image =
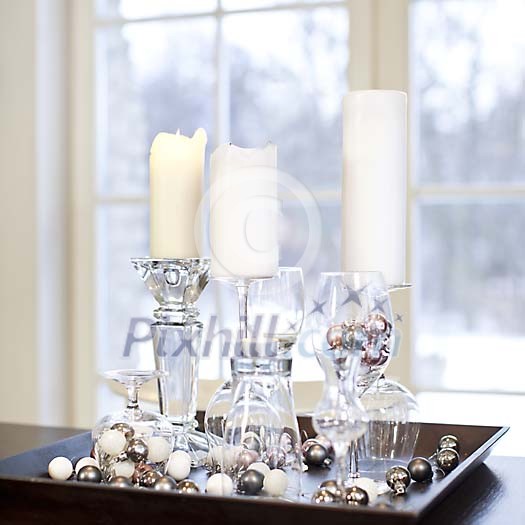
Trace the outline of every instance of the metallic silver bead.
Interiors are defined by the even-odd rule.
[[[270,468],[271,469],[281,468],[285,465],[286,461],[286,453],[281,447],[277,446],[272,446],[267,449],[266,454],[266,459],[265,461]]]
[[[140,479],[143,474],[148,471],[152,471],[153,467],[151,465],[143,463],[139,463],[136,467],[134,472],[132,476],[132,482],[135,484],[139,484]]]
[[[321,434],[320,434],[316,436],[315,440],[325,447],[329,454],[333,454],[333,446],[332,441],[325,436]]]
[[[338,502],[337,498],[332,492],[325,488],[321,488],[316,490],[313,495],[311,499],[312,503],[319,504],[329,504]]]
[[[327,449],[319,443],[309,446],[304,455],[304,460],[307,465],[310,466],[320,467],[324,465],[329,456]]]
[[[445,448],[438,451],[436,457],[436,462],[439,467],[447,474],[456,468],[459,464],[459,454],[453,449],[449,448]]]
[[[459,439],[456,436],[452,435],[445,435],[440,438],[439,442],[438,449],[450,448],[456,450],[459,454],[460,447],[459,443]]]
[[[176,487],[179,492],[186,494],[193,494],[201,492],[198,486],[193,480],[189,479],[185,479],[177,483],[177,487]]]
[[[261,441],[259,437],[254,433],[251,433],[251,434],[244,438],[242,442],[242,446],[247,449],[250,450],[257,452],[260,452],[261,448]]]
[[[368,493],[363,489],[357,486],[353,486],[347,489],[346,489],[343,495],[343,498],[346,504],[354,506],[367,505],[369,501]]]
[[[386,338],[391,335],[392,327],[391,323],[383,314],[379,313],[372,313],[367,316],[364,324],[364,328],[368,336],[374,338],[382,337]]]
[[[237,461],[239,466],[243,468],[247,468],[253,463],[257,461],[260,455],[254,450],[245,449],[241,451],[238,456]]]
[[[256,495],[262,490],[264,481],[264,476],[261,472],[254,470],[248,470],[242,474],[239,478],[237,486],[238,491],[243,494],[250,495]]]
[[[150,470],[143,473],[140,477],[139,482],[139,486],[147,488],[152,488],[155,484],[162,476],[160,473],[154,470]]]
[[[96,467],[92,465],[88,465],[81,468],[77,474],[77,480],[81,482],[100,483],[102,480],[102,474],[100,470]]]
[[[400,495],[406,493],[406,488],[410,485],[411,477],[409,472],[406,468],[399,466],[395,466],[386,471],[386,483],[396,494]]]
[[[343,347],[350,350],[360,350],[367,340],[367,335],[363,326],[360,324],[353,322],[349,323],[344,323],[343,326],[343,336],[342,334]]]
[[[337,348],[343,346],[343,327],[341,324],[337,324],[330,327],[327,331],[326,338],[328,343],[331,348]]]
[[[123,476],[118,476],[111,478],[110,481],[109,480],[108,485],[119,488],[127,488],[132,487],[132,485],[131,481],[127,478]]]
[[[342,495],[341,488],[340,488],[335,480],[325,480],[319,485],[319,489],[323,489],[328,491],[332,493],[336,499],[341,499]]]
[[[309,447],[315,444],[319,444],[321,442],[316,439],[310,438],[306,440],[305,440],[302,445],[302,450],[303,454],[305,454]]]
[[[115,423],[112,427],[111,425],[111,430],[118,430],[118,431],[123,433],[128,441],[134,436],[135,432],[134,430],[129,424],[125,423]]]
[[[129,441],[128,446],[126,450],[127,455],[132,461],[137,462],[145,461],[148,455],[149,450],[144,440],[138,438],[134,438]]]
[[[156,480],[153,486],[154,490],[161,491],[171,491],[175,490],[177,486],[177,482],[171,477],[165,474]]]
[[[407,466],[411,476],[412,480],[416,482],[427,482],[432,480],[433,474],[432,466],[430,462],[425,458],[419,457],[415,457],[409,462]]]

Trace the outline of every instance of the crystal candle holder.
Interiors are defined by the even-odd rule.
[[[195,304],[209,281],[210,260],[205,258],[166,259],[134,258],[131,262],[158,304],[153,313],[156,320],[151,326],[157,369],[167,373],[158,379],[159,405],[161,413],[169,418],[175,429],[175,448],[187,451],[191,455],[194,466],[200,465],[207,454],[207,441],[205,435],[197,430],[196,411],[199,357],[203,326],[198,319],[199,311]]]

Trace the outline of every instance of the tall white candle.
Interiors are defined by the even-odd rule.
[[[201,228],[200,206],[203,195],[203,180],[204,156],[207,137],[204,129],[197,129],[192,138],[179,134],[159,133],[153,141],[150,152],[150,258],[191,258],[200,256]]]
[[[350,92],[344,99],[343,180],[342,191],[342,270],[347,271],[382,271],[388,284],[395,285],[405,283],[406,218],[407,168],[407,98],[405,92],[380,90]]]
[[[278,218],[276,145],[269,144],[263,148],[244,149],[230,144],[226,144],[218,147],[211,156],[210,219],[211,270],[213,277],[228,278],[253,278],[270,277],[277,273],[279,256],[277,222]]]

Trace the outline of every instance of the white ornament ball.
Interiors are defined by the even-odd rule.
[[[179,481],[186,479],[189,475],[191,470],[191,458],[187,452],[180,450],[178,450],[171,453],[168,464],[167,469],[167,473],[176,480]]]
[[[279,469],[272,470],[265,476],[264,481],[263,488],[267,494],[271,496],[278,497],[283,496],[288,486],[288,478],[285,472]]]
[[[255,470],[259,472],[265,476],[270,472],[270,469],[266,463],[260,462],[254,462],[249,466],[247,470]]]
[[[208,480],[206,487],[206,492],[211,495],[220,496],[230,496],[233,492],[233,483],[231,478],[225,474],[221,473],[218,473],[211,476]]]
[[[126,448],[127,444],[126,438],[124,434],[117,430],[106,430],[100,437],[98,441],[98,445],[102,451],[111,456],[116,456],[122,452]]]
[[[149,452],[148,453],[148,460],[157,463],[165,461],[169,458],[172,450],[172,446],[165,438],[158,436],[149,438],[147,443]]]
[[[49,463],[48,467],[48,471],[49,475],[52,479],[59,480],[68,480],[73,472],[73,466],[71,462],[68,458],[64,457],[56,457]]]
[[[113,473],[115,477],[120,476],[127,478],[131,478],[135,470],[135,463],[129,460],[125,460],[127,461],[118,462],[114,464],[113,469]]]
[[[361,477],[353,480],[354,485],[366,491],[368,495],[370,504],[374,503],[377,499],[379,494],[377,486],[373,479],[368,478],[364,477]]]
[[[94,458],[90,457],[84,457],[80,459],[76,462],[75,468],[75,472],[78,473],[82,467],[86,466],[94,466],[98,468],[99,468],[99,466],[97,462]]]

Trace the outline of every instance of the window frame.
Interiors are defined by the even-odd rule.
[[[71,174],[70,283],[72,309],[70,313],[71,338],[72,425],[89,427],[96,416],[96,401],[93,395],[93,388],[99,381],[96,368],[96,306],[97,302],[96,281],[97,262],[95,225],[97,207],[104,204],[143,204],[148,202],[147,195],[98,195],[96,191],[96,166],[97,162],[96,127],[95,28],[113,24],[138,23],[160,20],[216,16],[218,21],[216,53],[215,57],[218,76],[215,93],[216,102],[215,135],[217,143],[225,142],[229,134],[227,123],[229,93],[222,35],[222,19],[230,14],[249,12],[261,12],[346,6],[349,13],[349,52],[348,89],[394,89],[409,91],[408,70],[408,22],[409,0],[345,0],[289,3],[271,7],[224,11],[218,1],[218,8],[214,12],[185,15],[168,15],[129,20],[119,17],[97,19],[95,12],[95,0],[75,0],[69,5],[71,22],[70,85]],[[411,326],[404,326],[402,350],[398,358],[392,362],[388,372],[410,387],[411,353]],[[301,399],[300,406],[307,408],[317,401],[322,386],[321,382],[304,382],[308,388],[301,388],[302,397],[308,392],[308,398]],[[393,299],[395,310],[410,316],[410,291],[397,291]],[[333,201],[340,198],[340,190],[312,192],[320,203]],[[215,388],[216,381],[200,381],[201,398],[209,397]],[[413,184],[409,184],[407,227],[411,232],[411,204],[416,194]],[[411,250],[408,242],[407,275],[411,276]]]

